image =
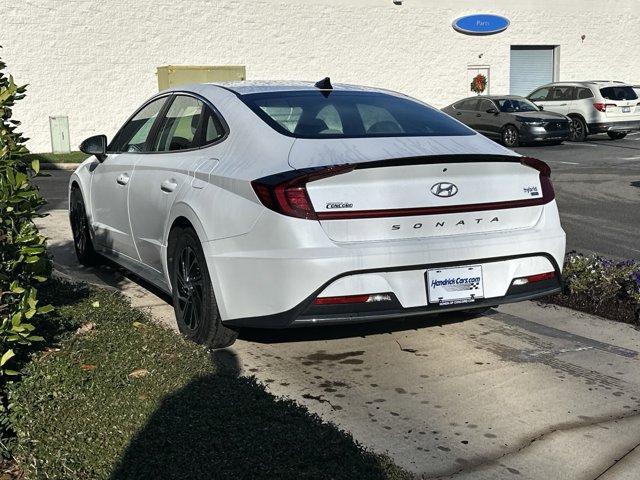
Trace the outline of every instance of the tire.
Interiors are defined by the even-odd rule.
[[[586,140],[588,134],[587,127],[586,123],[581,118],[577,117],[570,117],[570,141],[577,142],[582,142]]]
[[[169,261],[172,289],[173,304],[178,327],[183,336],[197,343],[207,345],[212,348],[222,348],[232,345],[238,336],[238,332],[223,325],[220,315],[200,241],[192,228],[176,228],[170,233],[169,242]]]
[[[627,136],[627,132],[614,132],[608,131],[607,134],[611,140],[618,140],[623,138]]]
[[[101,258],[96,252],[93,245],[91,237],[82,193],[78,187],[74,187],[71,192],[70,199],[70,209],[69,213],[75,251],[78,261],[83,265],[88,267],[97,265],[101,262]]]
[[[519,141],[519,133],[515,126],[511,125],[506,125],[503,130],[501,137],[502,143],[505,147],[514,148],[518,146],[520,142]]]

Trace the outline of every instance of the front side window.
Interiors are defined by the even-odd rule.
[[[478,102],[478,106],[477,110],[481,112],[485,113],[490,109],[494,109],[496,108],[493,102],[489,100],[483,99]]]
[[[557,86],[552,89],[551,96],[548,100],[555,101],[568,101],[573,99],[573,94],[575,90],[573,87],[565,86]]]
[[[620,101],[629,100],[634,100],[639,99],[632,86],[613,86],[611,87],[605,87],[600,89],[600,92],[603,97],[608,100],[616,100]]]
[[[540,110],[530,101],[523,99],[505,98],[503,99],[497,99],[496,102],[498,105],[501,112],[507,113],[528,112],[536,111]]]
[[[549,96],[550,88],[546,87],[539,89],[532,93],[528,98],[532,101],[544,101],[548,99],[547,97]]]
[[[198,133],[203,115],[204,102],[189,96],[181,95],[177,95],[173,101],[166,114],[160,124],[154,150],[159,152],[176,151],[194,148],[201,146]]]
[[[167,96],[153,101],[145,106],[130,120],[123,126],[114,139],[108,151],[119,152],[142,152],[149,151],[149,145],[147,145],[153,124],[154,124],[159,113],[167,100]]]
[[[290,91],[261,93],[244,95],[240,97],[259,117],[277,131],[283,134],[300,138],[346,138],[400,136],[448,136],[475,135],[474,131],[460,124],[444,113],[408,98],[375,92],[334,91],[328,94],[320,91]]]

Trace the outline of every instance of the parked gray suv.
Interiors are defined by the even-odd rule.
[[[612,81],[585,81],[583,82],[559,82],[545,85],[535,90],[527,96],[528,99],[546,110],[563,114],[571,119],[571,128],[570,137],[571,141],[584,141],[589,134],[606,133],[612,139],[623,139],[629,131],[640,129],[640,101],[633,87],[622,82]]]

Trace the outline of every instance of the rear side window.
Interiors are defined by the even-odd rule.
[[[603,98],[610,100],[634,100],[639,99],[632,86],[613,86],[611,87],[605,87],[600,89],[600,92]]]
[[[458,110],[475,110],[478,102],[478,101],[477,97],[472,99],[467,99],[459,102],[454,105],[454,108]]]
[[[292,91],[290,92],[273,92],[244,95],[240,97],[259,117],[277,131],[283,134],[299,138],[347,138],[401,136],[448,136],[475,135],[474,131],[460,124],[444,113],[409,98],[374,92],[360,92],[334,91],[328,94],[320,91]]]
[[[586,88],[578,88],[577,99],[586,99],[593,98],[594,96],[590,89]]]
[[[176,96],[163,119],[162,119],[155,144],[155,151],[165,152],[182,150],[194,148],[200,146],[198,139],[198,132],[203,114],[204,103],[195,98],[182,95]]]

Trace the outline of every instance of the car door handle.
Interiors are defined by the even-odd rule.
[[[166,180],[161,183],[161,190],[165,192],[170,193],[174,191],[177,186],[176,182],[172,180]]]
[[[122,173],[124,174],[120,174],[116,179],[116,182],[121,185],[127,185],[130,179],[129,175],[126,173]]]

